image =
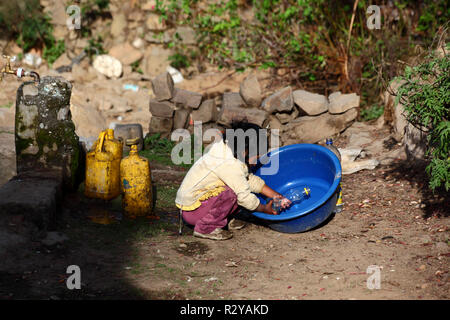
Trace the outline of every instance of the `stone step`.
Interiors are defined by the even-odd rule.
[[[39,238],[45,235],[48,229],[51,229],[55,223],[57,210],[61,202],[62,196],[62,175],[60,171],[56,170],[38,170],[24,172],[14,177],[5,184],[0,187],[0,229],[22,235],[34,240]]]

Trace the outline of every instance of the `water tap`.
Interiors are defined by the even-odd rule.
[[[39,74],[33,71],[28,71],[22,68],[14,69],[11,66],[11,61],[15,61],[15,57],[11,58],[10,56],[3,55],[3,56],[7,61],[5,65],[0,71],[0,81],[2,81],[5,74],[11,74],[15,75],[19,78],[26,77],[31,77],[33,78],[35,82],[39,83],[40,82],[40,78]]]

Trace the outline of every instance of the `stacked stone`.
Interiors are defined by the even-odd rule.
[[[267,121],[267,112],[259,107],[262,100],[262,95],[261,88],[256,76],[250,75],[241,83],[239,92],[227,92],[223,94],[222,107],[219,115],[218,116],[218,123],[228,127],[234,121],[247,121],[258,125],[262,127],[266,125]]]
[[[331,94],[328,98],[322,95],[300,90],[293,91],[290,85],[270,95],[263,100],[261,87],[255,75],[251,74],[241,83],[239,92],[225,92],[218,104],[214,99],[203,100],[201,94],[173,87],[175,86],[169,73],[165,73],[152,80],[152,84],[155,98],[150,100],[150,111],[152,115],[149,133],[160,133],[164,137],[168,137],[172,130],[183,128],[192,128],[193,121],[201,121],[203,125],[210,124],[203,128],[224,126],[229,128],[234,121],[247,121],[258,125],[264,128],[278,129],[283,145],[297,143],[315,143],[345,130],[357,117],[360,97],[354,93],[350,94],[343,94],[339,91]]]
[[[283,145],[295,143],[316,143],[329,137],[337,134],[349,127],[356,118],[358,114],[357,108],[359,107],[360,97],[354,93],[348,94],[342,94],[340,91],[330,94],[328,98],[322,95],[308,92],[303,90],[297,90],[292,93],[293,100],[295,105],[294,108],[298,108],[299,116],[290,119],[288,123],[279,126]]]
[[[189,128],[196,121],[200,121],[204,124],[215,122],[218,114],[217,107],[214,99],[209,99],[203,100],[203,96],[198,93],[174,87],[174,83],[170,74],[167,72],[158,76],[152,80],[152,86],[155,98],[150,99],[150,111],[152,115],[149,128],[149,134],[160,133],[162,137],[169,137],[172,130]]]

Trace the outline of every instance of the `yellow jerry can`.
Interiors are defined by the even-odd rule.
[[[122,159],[123,155],[123,145],[122,141],[120,141],[114,138],[114,129],[106,129],[106,135],[104,145],[104,151],[109,152],[113,155],[113,174],[111,177],[111,184],[114,186],[115,194],[114,198],[120,194],[120,163]]]
[[[139,156],[137,148],[139,141],[138,137],[137,139],[126,139],[126,145],[131,147],[129,155],[122,160],[120,166],[120,175],[122,198],[122,205],[125,215],[129,218],[134,218],[138,216],[146,216],[150,218],[158,218],[152,215],[152,208],[153,200],[151,174],[149,162],[146,158]]]
[[[110,144],[108,148],[107,132],[103,130],[100,134],[98,142],[93,150],[90,151],[86,156],[86,167],[85,190],[85,196],[92,198],[97,198],[105,200],[109,200],[117,197],[120,193],[119,175],[120,173],[120,159],[117,159],[117,154],[112,154],[116,147]]]

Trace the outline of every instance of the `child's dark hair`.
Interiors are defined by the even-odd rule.
[[[242,141],[243,137],[244,141],[243,151],[245,151],[245,162],[248,166],[249,162],[250,150],[250,146],[252,145],[252,149],[256,147],[256,152],[259,157],[267,152],[267,136],[266,131],[256,124],[250,123],[245,120],[239,121],[233,121],[231,125],[232,131],[226,129],[223,135],[223,140],[228,144],[232,151],[235,158],[241,158],[240,150],[242,150],[242,146],[239,146],[238,141]],[[240,128],[243,131],[244,135],[242,138],[237,133]],[[251,135],[252,132],[256,133],[256,135]],[[261,139],[265,139],[265,141],[261,141]]]

